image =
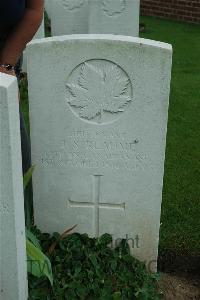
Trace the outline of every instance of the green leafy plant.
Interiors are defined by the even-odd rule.
[[[28,273],[29,273],[38,278],[44,277],[44,276],[48,278],[51,284],[52,286],[53,284],[53,277],[51,263],[48,257],[43,253],[41,248],[40,243],[36,236],[32,233],[30,229],[26,228],[26,243],[27,261],[27,265]],[[23,183],[24,187],[24,191],[25,191],[31,180],[34,169],[34,167],[31,167],[24,176]]]
[[[23,180],[24,194],[24,201],[25,219],[26,227],[30,228],[32,226],[33,220],[33,201],[32,196],[33,198],[32,191],[32,187],[31,180],[34,169],[34,166],[32,166],[26,173],[24,176]]]
[[[158,278],[154,274],[150,274],[146,269],[145,265],[129,254],[130,250],[126,240],[123,240],[118,247],[112,249],[112,238],[109,234],[105,234],[98,238],[89,238],[87,234],[74,233],[64,237],[56,232],[52,235],[41,233],[36,227],[33,231],[39,240],[42,247],[43,252],[48,253],[52,266],[54,285],[51,287],[48,281],[44,278],[39,279],[30,275],[29,278],[29,300],[65,300],[75,300],[79,299],[84,300],[92,300],[96,299],[107,300],[137,299],[144,300],[142,299],[154,300],[163,299],[157,288],[157,282]]]

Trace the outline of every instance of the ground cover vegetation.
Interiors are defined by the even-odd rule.
[[[46,253],[51,261],[53,274],[53,283],[52,287],[47,277],[41,276],[37,279],[34,275],[29,275],[29,300],[65,300],[75,300],[79,299],[86,300],[92,300],[96,299],[107,300],[125,300],[142,299],[155,300],[162,299],[162,292],[158,290],[157,282],[159,278],[157,274],[152,274],[147,270],[145,265],[130,255],[129,245],[126,240],[122,240],[116,248],[112,248],[112,238],[109,234],[105,234],[98,238],[89,238],[87,234],[80,234],[76,233],[60,236],[57,232],[52,235],[42,233],[37,229],[33,227],[32,231],[37,238],[44,253]],[[42,264],[39,269],[43,270]]]

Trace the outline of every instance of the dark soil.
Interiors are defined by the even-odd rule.
[[[196,276],[191,276],[187,274],[179,273],[181,274],[168,274],[166,273],[161,275],[161,279],[159,285],[164,294],[164,299],[167,300],[199,300],[200,298],[200,277]]]
[[[196,275],[200,274],[200,256],[194,256],[190,255],[187,253],[183,253],[181,254],[171,250],[163,250],[165,251],[160,251],[158,261],[158,270],[165,273],[171,273],[175,272],[175,273],[179,272],[184,273],[188,273]]]

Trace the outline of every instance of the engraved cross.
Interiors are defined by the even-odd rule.
[[[101,181],[101,177],[104,175],[93,175],[94,181],[94,185],[93,200],[91,203],[90,201],[86,202],[82,202],[74,201],[70,199],[68,199],[71,208],[72,207],[93,207],[94,209],[94,225],[95,237],[98,237],[99,235],[100,229],[99,231],[100,223],[100,208],[108,208],[115,209],[119,210],[119,209],[124,211],[125,209],[125,203],[116,204],[114,203],[109,203],[101,202],[100,195]]]

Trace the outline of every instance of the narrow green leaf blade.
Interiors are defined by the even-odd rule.
[[[33,165],[26,173],[24,176],[23,183],[24,190],[25,190],[32,177],[33,172],[35,167]]]

